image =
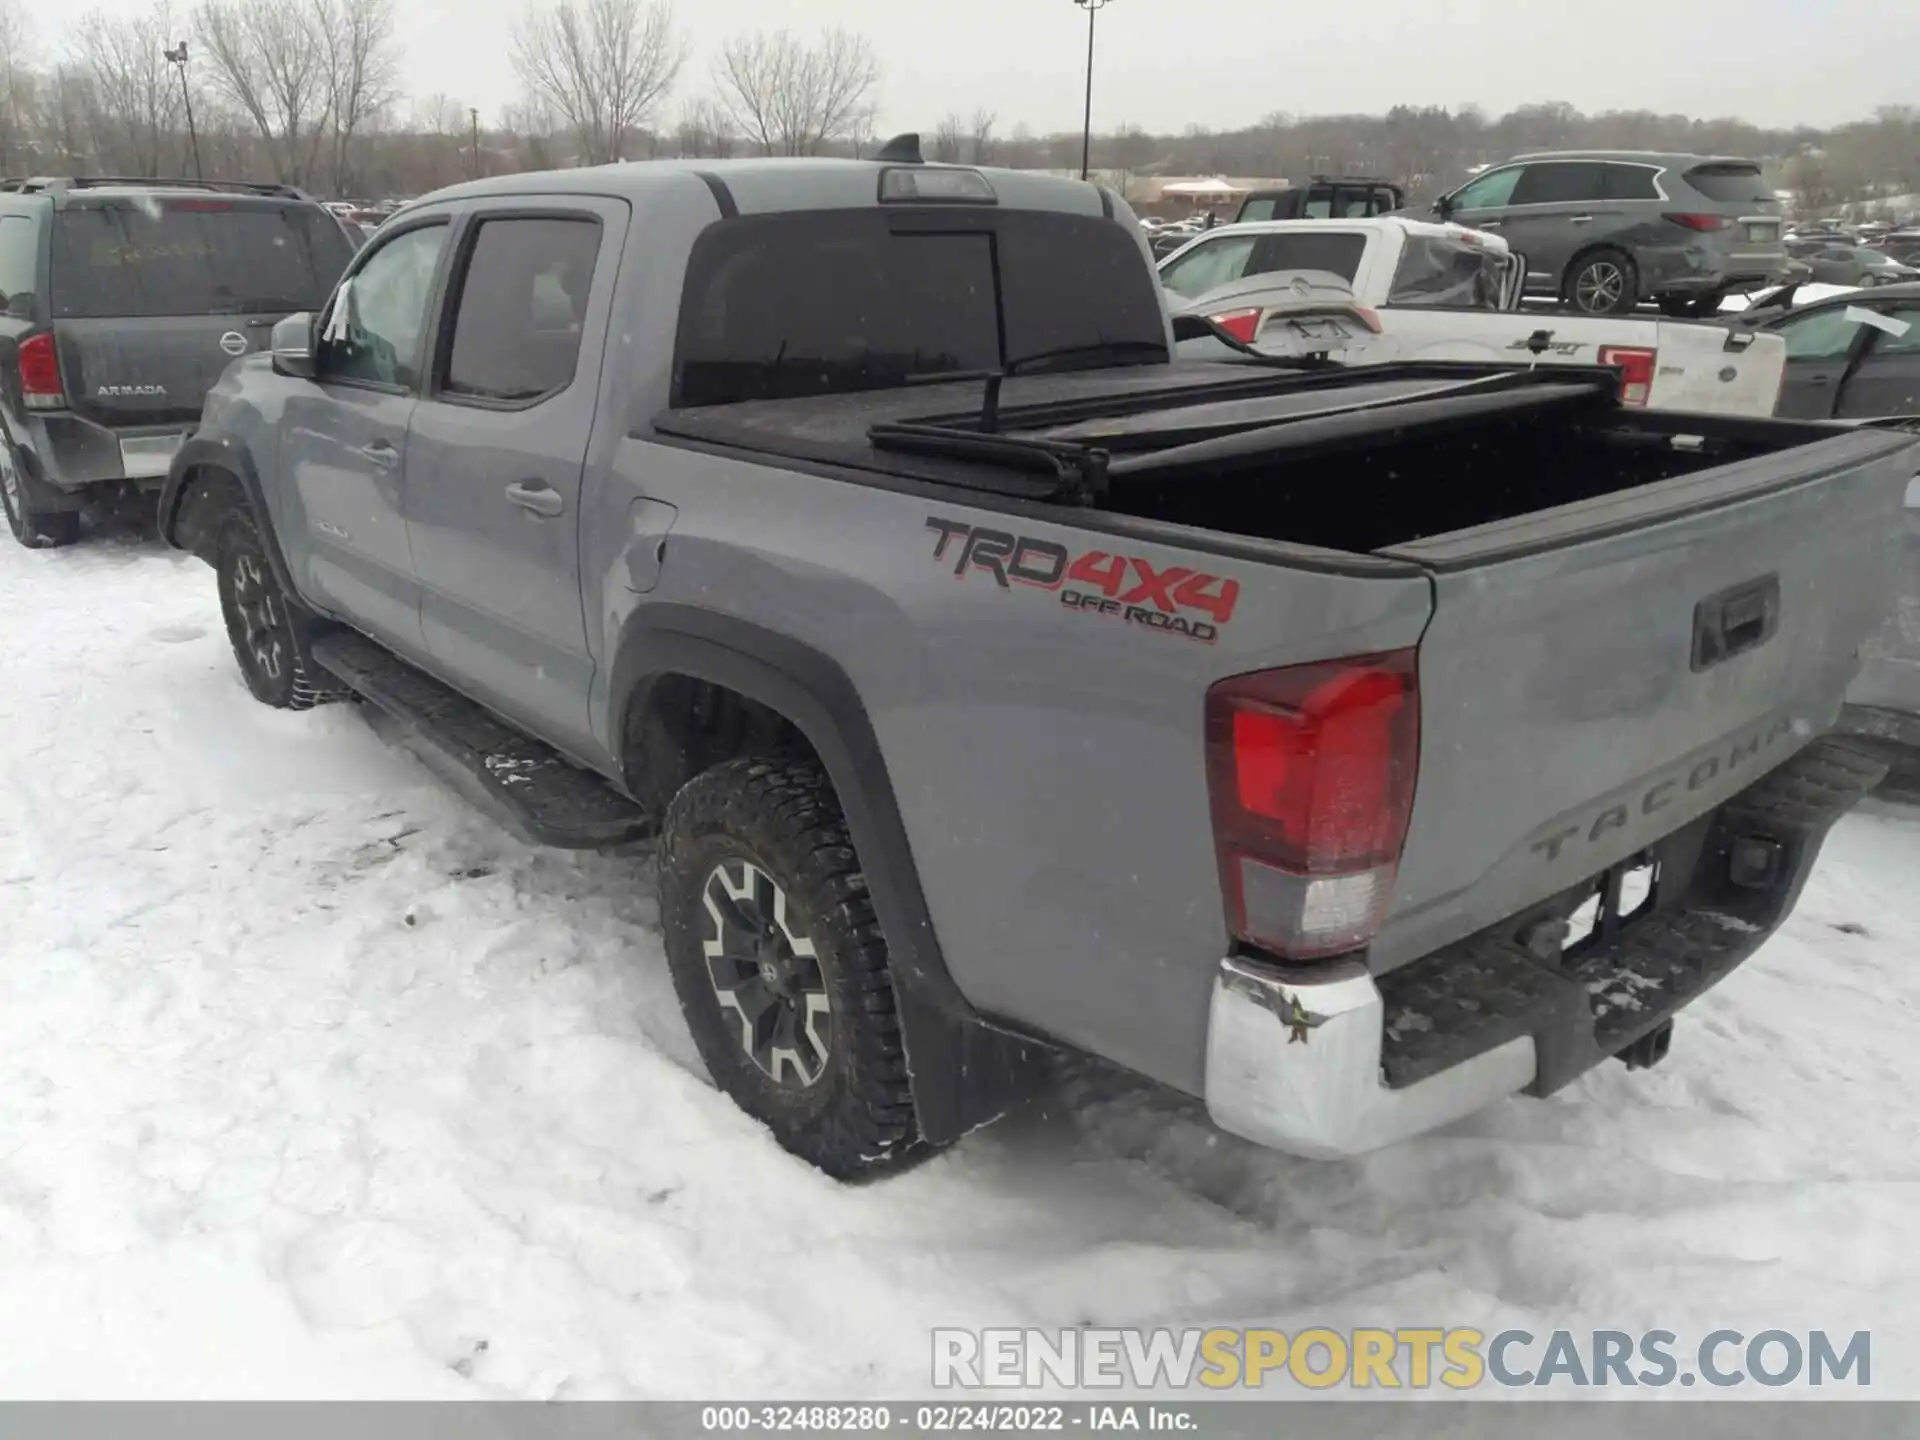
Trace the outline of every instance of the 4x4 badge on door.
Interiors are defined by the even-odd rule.
[[[238,356],[247,350],[248,343],[244,336],[236,331],[228,331],[221,335],[219,342],[220,348],[227,354],[231,356]]]

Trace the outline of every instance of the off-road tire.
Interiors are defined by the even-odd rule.
[[[812,759],[745,758],[724,762],[683,786],[667,809],[659,849],[661,922],[672,981],[696,1046],[716,1084],[748,1114],[765,1123],[781,1146],[837,1179],[857,1179],[897,1170],[927,1151],[918,1130],[885,941],[838,801],[823,769]],[[738,975],[741,961],[708,950],[735,952],[751,928],[723,920],[724,894],[709,887],[760,880],[779,889],[786,934],[811,943],[810,985],[828,1001],[828,1023],[816,1076],[808,1082],[798,1061],[769,1069],[748,1051],[755,1029],[741,1004],[722,1005],[721,983]],[[771,923],[766,944],[781,944]],[[722,905],[709,909],[710,892]]]
[[[1602,248],[1582,256],[1566,272],[1562,299],[1578,314],[1630,314],[1636,307],[1639,301],[1637,268],[1630,256],[1616,249]],[[1602,274],[1610,271],[1614,278],[1610,284]]]
[[[0,512],[4,512],[8,527],[18,542],[28,549],[49,549],[70,546],[79,539],[80,525],[79,514],[72,512],[34,510],[21,472],[19,457],[10,444],[0,439]]]
[[[236,505],[220,523],[215,565],[221,608],[234,654],[248,691],[262,703],[279,709],[300,710],[341,698],[341,692],[327,681],[310,653],[313,619],[297,603],[290,601],[278,581],[250,509]]]

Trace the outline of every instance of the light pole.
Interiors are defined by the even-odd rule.
[[[196,179],[204,179],[193,114],[187,73],[188,57],[188,44],[183,38],[174,48],[162,50],[166,61],[179,67],[180,76]]]
[[[479,178],[481,168],[480,153],[480,142],[477,107],[469,107],[472,140],[471,173],[473,178]]]
[[[1081,178],[1085,182],[1090,176],[1091,123],[1094,65],[1095,23],[1097,12],[1111,0],[1074,0],[1075,4],[1086,9],[1088,16],[1088,45],[1086,83],[1085,116],[1083,132],[1083,158]]]

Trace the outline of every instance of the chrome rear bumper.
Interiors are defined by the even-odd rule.
[[[1364,967],[1354,962],[1290,972],[1236,958],[1222,961],[1211,999],[1204,1097],[1211,1117],[1224,1130],[1283,1152],[1311,1158],[1341,1158],[1380,1148],[1445,1124],[1528,1087],[1536,1076],[1533,1038],[1522,1036],[1403,1088],[1388,1088],[1381,1065],[1385,1010],[1380,990]]]

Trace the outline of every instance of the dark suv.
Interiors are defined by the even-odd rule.
[[[157,490],[182,439],[198,424],[207,391],[233,358],[264,348],[275,320],[323,303],[355,249],[340,224],[315,201],[289,186],[218,182],[41,178],[0,182],[0,503],[15,538],[34,549],[69,544],[77,537],[80,509],[104,491]]]
[[[1405,204],[1405,191],[1391,182],[1379,178],[1315,175],[1304,185],[1250,192],[1244,199],[1233,223],[1295,219],[1346,219],[1367,218],[1400,210]]]
[[[1626,313],[1650,299],[1671,316],[1712,316],[1730,292],[1754,289],[1786,279],[1789,260],[1782,243],[1782,206],[1755,162],[1738,158],[1641,152],[1558,152],[1527,155],[1488,169],[1433,205],[1440,218],[1500,234],[1527,263],[1529,291],[1548,294],[1585,313]]]

